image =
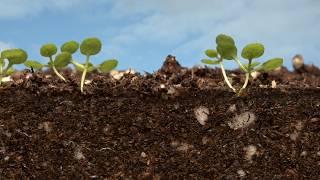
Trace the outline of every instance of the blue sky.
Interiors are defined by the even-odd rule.
[[[320,66],[320,0],[314,0],[198,0],[0,0],[0,22],[1,26],[0,41],[0,50],[15,47],[22,48],[28,51],[30,59],[35,59],[46,63],[46,60],[39,55],[39,49],[42,44],[52,42],[58,45],[70,40],[75,40],[81,42],[84,38],[93,36],[98,37],[103,41],[103,50],[98,56],[91,58],[96,65],[106,59],[115,58],[119,60],[119,69],[133,68],[140,71],[147,71],[151,72],[160,68],[165,57],[169,54],[174,54],[182,65],[190,67],[197,65],[204,56],[203,51],[209,48],[215,48],[215,36],[221,33],[233,35],[240,50],[246,43],[257,42],[263,43],[267,49],[261,61],[272,57],[284,57],[286,67],[291,68],[291,58],[298,53],[303,55],[307,63],[312,63]],[[80,61],[84,59],[80,54],[75,57]],[[234,68],[233,64],[226,64],[230,68]]]

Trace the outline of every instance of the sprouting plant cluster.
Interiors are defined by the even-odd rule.
[[[221,34],[216,37],[216,45],[217,43],[216,49],[209,49],[204,52],[208,57],[213,59],[203,59],[202,62],[209,65],[220,65],[221,70],[225,81],[229,88],[233,90],[236,94],[241,94],[247,86],[253,72],[268,72],[282,66],[283,62],[283,58],[275,58],[268,60],[262,64],[255,60],[260,57],[264,54],[264,48],[263,44],[257,43],[252,43],[247,45],[242,49],[241,56],[248,62],[242,63],[239,58],[237,54],[238,50],[232,37],[224,34]],[[244,71],[246,77],[243,85],[240,89],[236,89],[231,83],[225,71],[224,64],[224,60],[229,60],[233,61],[238,64],[241,70]]]
[[[43,45],[40,49],[40,55],[48,59],[48,64],[42,64],[38,61],[32,60],[27,60],[28,56],[24,50],[20,49],[12,49],[6,50],[1,52],[0,63],[0,84],[2,81],[2,77],[6,75],[10,75],[15,70],[11,67],[16,64],[23,64],[27,67],[32,68],[39,70],[45,67],[51,68],[54,72],[62,81],[67,81],[64,76],[59,73],[59,70],[66,67],[70,64],[74,65],[76,70],[82,73],[80,85],[81,92],[83,92],[83,88],[85,79],[87,73],[92,71],[96,69],[101,72],[106,73],[114,69],[118,65],[118,61],[114,59],[107,60],[103,62],[98,66],[94,66],[90,61],[92,56],[97,55],[101,51],[102,47],[101,41],[97,38],[88,38],[83,40],[81,44],[75,41],[70,41],[63,44],[60,48],[60,52],[58,52],[58,48],[54,43],[50,43]],[[83,64],[73,59],[73,55],[80,49],[81,54],[85,56],[85,63]]]
[[[1,52],[0,61],[0,86],[3,76],[11,75],[14,71],[13,66],[19,64],[23,64],[27,67],[39,70],[43,68],[50,68],[62,81],[68,81],[58,72],[72,63],[77,71],[82,72],[80,87],[82,93],[87,72],[95,70],[105,73],[109,72],[118,66],[118,61],[114,59],[106,60],[97,66],[93,65],[90,61],[92,57],[100,52],[102,48],[102,42],[97,38],[87,38],[81,42],[81,44],[75,41],[70,41],[63,44],[60,48],[60,52],[58,52],[58,47],[52,43],[45,44],[40,49],[40,54],[44,57],[48,59],[48,63],[44,64],[34,60],[28,60],[28,55],[23,49],[9,49]],[[238,51],[233,38],[227,35],[221,34],[216,37],[216,49],[209,49],[204,52],[210,59],[203,59],[202,62],[211,65],[220,65],[221,70],[225,81],[229,88],[233,90],[236,94],[241,94],[247,86],[253,72],[266,72],[271,71],[283,65],[283,58],[274,58],[262,63],[255,60],[264,54],[264,46],[259,43],[252,43],[245,46],[242,50],[241,55],[247,62],[243,63],[238,56]],[[225,60],[233,61],[238,64],[240,68],[245,74],[245,80],[243,85],[241,88],[237,89],[233,86],[228,77],[225,70],[224,65]],[[72,56],[80,49],[81,54],[85,56],[85,63],[81,63],[75,60]]]

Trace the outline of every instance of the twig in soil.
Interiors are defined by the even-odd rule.
[[[32,136],[27,134],[28,133],[22,132],[20,129],[16,129],[15,131],[30,138],[32,138]]]

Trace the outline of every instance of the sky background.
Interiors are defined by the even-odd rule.
[[[223,33],[233,36],[240,52],[246,43],[261,42],[266,46],[265,55],[259,59],[264,60],[274,57],[284,57],[286,67],[291,68],[291,58],[296,54],[302,54],[306,62],[320,66],[320,0],[203,0],[0,0],[0,49],[13,48],[24,48],[29,54],[29,59],[48,62],[38,54],[41,45],[47,43],[54,43],[60,46],[66,41],[73,40],[80,42],[87,37],[99,37],[103,43],[103,50],[99,55],[92,57],[92,61],[97,64],[107,59],[115,58],[119,60],[119,69],[133,68],[137,70],[151,72],[160,68],[167,54],[175,55],[180,63],[184,66],[190,67],[200,64],[200,60],[205,57],[204,50],[215,47],[215,38],[218,34]],[[78,53],[76,59],[82,62],[84,58]],[[231,68],[237,67],[229,63],[226,67]]]

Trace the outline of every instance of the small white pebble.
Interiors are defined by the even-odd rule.
[[[260,75],[261,73],[257,71],[255,71],[251,73],[251,75],[253,79],[257,79]]]
[[[250,112],[245,112],[243,113],[235,116],[232,121],[228,122],[228,126],[232,129],[236,130],[241,128],[245,128],[249,126],[250,124],[254,123],[256,119],[255,114],[254,114]]]
[[[208,120],[209,110],[209,109],[203,106],[201,106],[199,107],[194,109],[194,113],[196,118],[201,125],[205,125],[207,120]]]
[[[76,159],[78,160],[85,159],[85,157],[81,151],[81,149],[80,148],[76,148],[75,152],[74,153],[75,160]]]
[[[135,74],[136,73],[135,70],[134,70],[130,68],[124,72],[126,73],[124,74]]]
[[[181,143],[177,148],[178,151],[183,151],[184,152],[188,151],[188,150],[193,148],[193,145],[190,145],[186,143]]]
[[[299,135],[299,134],[296,130],[294,133],[290,134],[290,138],[292,141],[296,141]]]
[[[232,104],[228,109],[227,111],[232,113],[236,111],[236,104]]]
[[[244,148],[245,152],[246,150],[245,158],[246,160],[251,161],[253,156],[257,153],[257,147],[253,145],[250,145]]]
[[[120,72],[116,70],[112,70],[111,72],[110,70],[110,74],[114,79],[119,80],[124,76],[124,73],[122,72]]]
[[[6,161],[7,161],[11,158],[8,156],[7,156],[3,159]]]
[[[45,121],[47,122],[40,123],[38,127],[39,129],[43,129],[48,133],[52,131],[52,127],[51,122]]]
[[[164,83],[163,85],[162,83],[160,86],[161,89],[164,89],[165,87]]]
[[[145,152],[141,152],[141,157],[146,158],[147,156],[147,155]]]
[[[85,80],[84,83],[86,85],[93,83],[92,82],[92,80]]]
[[[275,80],[273,80],[271,84],[272,89],[273,88],[276,88],[277,86],[277,84]]]
[[[317,154],[317,156],[320,156],[320,151],[318,151]]]
[[[237,171],[237,174],[241,177],[247,176],[246,175],[246,174],[244,170],[241,169]]]
[[[302,151],[300,155],[302,156],[306,156],[307,154],[306,150],[305,152],[304,150],[303,153]]]

